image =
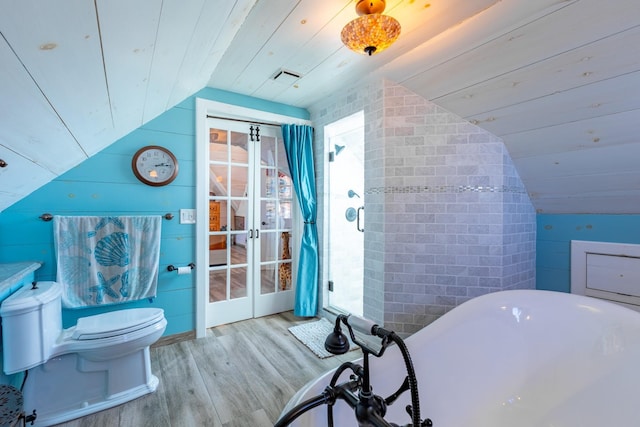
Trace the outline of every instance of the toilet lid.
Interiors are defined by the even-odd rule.
[[[110,337],[121,335],[141,329],[158,322],[165,316],[163,310],[158,308],[135,308],[115,311],[81,318],[77,322],[72,338],[78,340],[90,340]]]

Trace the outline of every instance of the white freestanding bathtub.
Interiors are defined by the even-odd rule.
[[[410,350],[418,381],[421,417],[432,419],[434,427],[631,427],[640,426],[640,313],[605,301],[583,296],[547,291],[515,290],[499,292],[475,298],[461,305],[404,341]],[[386,397],[397,389],[406,374],[404,363],[396,346],[391,346],[381,359],[371,356],[371,382],[374,393]],[[306,385],[292,398],[283,413],[302,401],[321,393],[330,381],[333,370]],[[386,420],[400,425],[409,424],[411,420],[403,408],[411,402],[408,391],[388,409]],[[320,406],[304,414],[291,424],[295,426],[326,426],[326,406]],[[334,426],[341,427],[357,426],[353,411],[341,400],[334,407]],[[338,383],[348,378],[348,370]]]

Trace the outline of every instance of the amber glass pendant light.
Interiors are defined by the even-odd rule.
[[[343,29],[341,33],[342,42],[353,51],[371,56],[380,52],[387,48],[397,39],[400,34],[401,28],[399,22],[395,19],[389,16],[382,14],[386,6],[385,0],[357,0],[356,11],[360,16],[347,24]]]

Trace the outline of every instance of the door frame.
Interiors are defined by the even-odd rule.
[[[208,218],[208,198],[199,196],[203,194],[208,194],[208,168],[203,167],[205,162],[199,161],[206,156],[208,144],[208,134],[207,116],[262,122],[289,124],[290,123],[311,125],[311,121],[291,116],[283,115],[200,98],[196,98],[195,158],[196,178],[195,194],[196,210],[196,261],[195,314],[196,338],[206,337],[206,311],[209,298],[209,269],[204,267],[207,263],[208,246],[207,231],[200,232],[200,229],[207,230]],[[293,225],[294,234],[301,235],[301,226],[298,222]]]

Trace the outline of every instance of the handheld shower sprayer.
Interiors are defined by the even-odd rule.
[[[408,350],[402,339],[392,331],[388,331],[370,320],[359,316],[342,314],[337,316],[333,330],[327,337],[325,341],[325,349],[333,354],[345,354],[349,349],[349,340],[342,330],[342,324],[348,329],[351,340],[356,344],[360,346],[363,352],[363,366],[350,362],[345,362],[337,369],[332,378],[329,385],[322,394],[303,402],[288,412],[276,423],[275,427],[282,427],[287,425],[301,414],[317,406],[324,404],[328,405],[328,426],[333,427],[333,414],[332,409],[337,400],[341,399],[354,409],[356,418],[359,426],[376,427],[399,427],[394,423],[390,423],[384,419],[388,405],[392,404],[404,391],[411,391],[411,405],[407,405],[407,411],[411,418],[411,423],[405,427],[430,427],[434,425],[429,418],[421,421],[417,381],[416,376]],[[385,399],[374,394],[370,383],[369,362],[369,355],[381,357],[391,342],[397,344],[405,361],[407,375],[397,391]],[[382,339],[380,349],[376,351],[363,342],[359,341],[355,335],[354,330],[366,335],[376,336]],[[351,370],[352,374],[349,381],[341,384],[337,384],[340,375],[347,370]]]
[[[342,324],[347,328],[352,341],[361,347],[363,354],[363,366],[353,362],[344,362],[334,373],[329,384],[322,393],[300,403],[283,415],[273,427],[285,427],[305,412],[321,405],[327,405],[327,415],[328,427],[334,427],[333,418],[333,406],[339,399],[345,402],[354,410],[358,427],[399,427],[399,425],[385,420],[387,407],[392,404],[406,391],[411,391],[411,405],[407,405],[406,409],[412,421],[403,427],[433,427],[433,422],[428,418],[421,420],[416,376],[408,350],[404,342],[398,335],[379,326],[372,321],[359,316],[342,314],[337,316],[334,329],[325,339],[325,348],[332,354],[345,354],[349,349],[349,340],[342,330]],[[385,398],[374,394],[370,383],[369,356],[381,357],[392,341],[397,345],[404,359],[407,375],[397,391]],[[355,336],[354,329],[361,333],[382,338],[381,347],[377,352]],[[336,384],[344,371],[352,371],[348,381]]]

